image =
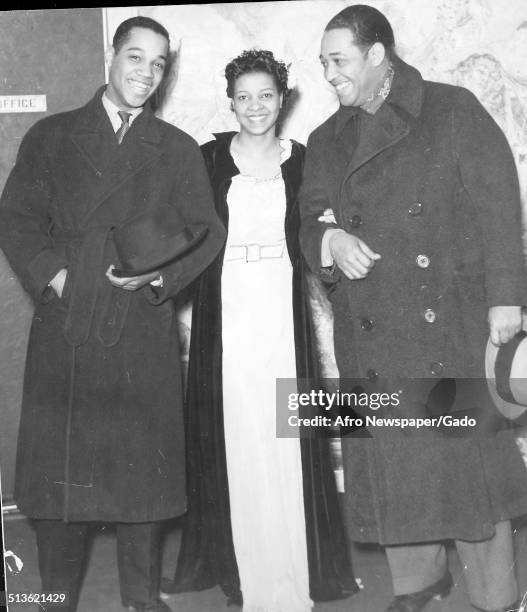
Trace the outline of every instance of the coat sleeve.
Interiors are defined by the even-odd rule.
[[[323,148],[312,135],[308,140],[303,177],[303,183],[299,195],[301,221],[299,237],[301,248],[307,263],[312,272],[318,275],[326,282],[336,282],[339,278],[339,271],[334,265],[331,270],[321,267],[321,252],[323,235],[327,229],[340,227],[333,223],[325,223],[318,220],[325,210],[331,207],[329,197],[324,187],[328,179],[324,176],[325,170],[322,160],[324,153]]]
[[[477,218],[475,222],[480,232],[483,246],[486,290],[488,306],[527,305],[527,276],[522,245],[522,226],[520,193],[517,173],[512,153],[504,134],[490,115],[471,92],[462,89],[464,98],[461,105],[462,110],[454,113],[452,124],[458,168],[464,188],[472,202]]]
[[[46,146],[51,136],[43,127],[43,123],[39,122],[31,128],[22,141],[15,165],[8,178],[0,200],[0,246],[25,289],[35,301],[47,302],[53,293],[47,286],[49,282],[61,268],[67,267],[68,262],[62,253],[55,248],[49,235],[51,224],[51,206],[53,194],[51,175],[47,162]]]
[[[177,295],[199,275],[213,260],[220,250],[226,238],[226,231],[215,210],[211,187],[201,151],[195,142],[191,140],[184,154],[179,157],[184,163],[177,173],[177,178],[173,189],[172,204],[179,209],[183,218],[187,224],[203,224],[207,226],[208,231],[205,237],[198,245],[175,262],[161,269],[163,280],[163,288],[145,287],[147,297],[151,303],[158,304]]]

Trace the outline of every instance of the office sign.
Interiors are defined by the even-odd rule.
[[[0,113],[16,113],[39,112],[47,112],[47,104],[46,95],[29,95],[0,95]]]

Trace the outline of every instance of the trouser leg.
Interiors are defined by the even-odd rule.
[[[512,532],[510,521],[504,521],[495,525],[496,532],[493,538],[479,542],[469,542],[456,540],[456,547],[463,566],[467,587],[470,599],[473,604],[486,610],[494,610],[507,606],[516,600],[518,596],[518,588],[515,573],[514,554]]]
[[[389,546],[385,548],[392,578],[392,582],[395,596],[418,592],[432,585],[443,577],[447,568],[447,560],[445,546],[440,543],[429,543],[394,546]]]
[[[161,554],[160,546],[161,540],[161,523],[117,523],[117,549],[121,596],[122,600],[125,605],[132,602],[145,604],[154,602],[159,598],[160,578]]]
[[[60,610],[64,612],[72,612],[76,610],[81,584],[88,531],[88,526],[84,523],[69,523],[59,520],[34,520],[38,553],[38,560],[43,592],[62,592],[67,593],[69,602],[67,606],[55,606],[45,603],[42,609],[49,610]]]

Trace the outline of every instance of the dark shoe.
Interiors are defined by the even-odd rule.
[[[241,598],[233,597],[229,597],[227,600],[227,607],[237,607],[241,608],[243,606],[243,602]]]
[[[243,606],[243,598],[241,593],[238,595],[232,595],[231,597],[227,597],[227,607],[231,609],[234,605],[238,608],[244,607]]]
[[[127,608],[127,612],[171,612],[171,608],[169,606],[159,599],[157,601],[147,604],[135,602],[123,602],[123,605]]]
[[[519,600],[508,606],[495,610],[486,610],[472,604],[472,607],[480,612],[521,612],[521,601]]]
[[[161,597],[165,596],[169,596],[174,594],[177,592],[176,587],[174,580],[170,579],[171,578],[162,577],[160,583],[160,591]]]
[[[414,593],[396,596],[385,612],[421,612],[430,600],[434,599],[442,599],[448,595],[453,585],[452,576],[448,570],[439,581],[420,591]]]

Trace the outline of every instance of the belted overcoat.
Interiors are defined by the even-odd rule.
[[[472,93],[465,89],[423,80],[419,72],[396,57],[391,92],[375,114],[344,106],[313,132],[309,139],[300,203],[302,220],[300,242],[309,266],[330,283],[329,294],[334,314],[336,360],[342,378],[361,378],[370,392],[399,393],[399,403],[377,411],[366,409],[363,416],[431,417],[428,393],[436,380],[461,381],[465,378],[484,380],[484,352],[489,332],[487,318],[489,307],[527,304],[527,279],[521,243],[521,214],[518,181],[513,157],[504,135]],[[495,522],[527,511],[527,478],[513,439],[501,433],[479,441],[472,431],[420,431],[370,427],[371,439],[347,440],[344,446],[347,499],[355,539],[392,544],[448,538],[475,540],[492,536]],[[351,281],[337,270],[321,269],[322,236],[329,227],[341,228],[358,237],[382,257],[365,279]],[[471,415],[492,420],[489,403],[479,395],[474,404],[457,406],[456,410],[471,410]],[[321,222],[325,209],[332,209],[336,223]]]
[[[0,245],[24,287],[34,300],[35,308],[28,345],[16,467],[15,498],[22,512],[34,518],[136,522],[161,520],[185,512],[185,462],[180,353],[173,298],[212,261],[224,242],[225,232],[215,212],[210,187],[199,148],[190,136],[155,117],[148,105],[134,121],[120,146],[101,100],[102,88],[85,107],[42,119],[34,125],[23,139],[15,166],[4,188],[0,209]],[[209,228],[204,240],[189,252],[161,269],[163,285],[130,292],[111,286],[104,274],[110,264],[119,265],[111,231],[136,215],[163,205],[176,206],[185,224],[202,223]],[[68,272],[63,297],[59,299],[47,283],[65,266]]]

